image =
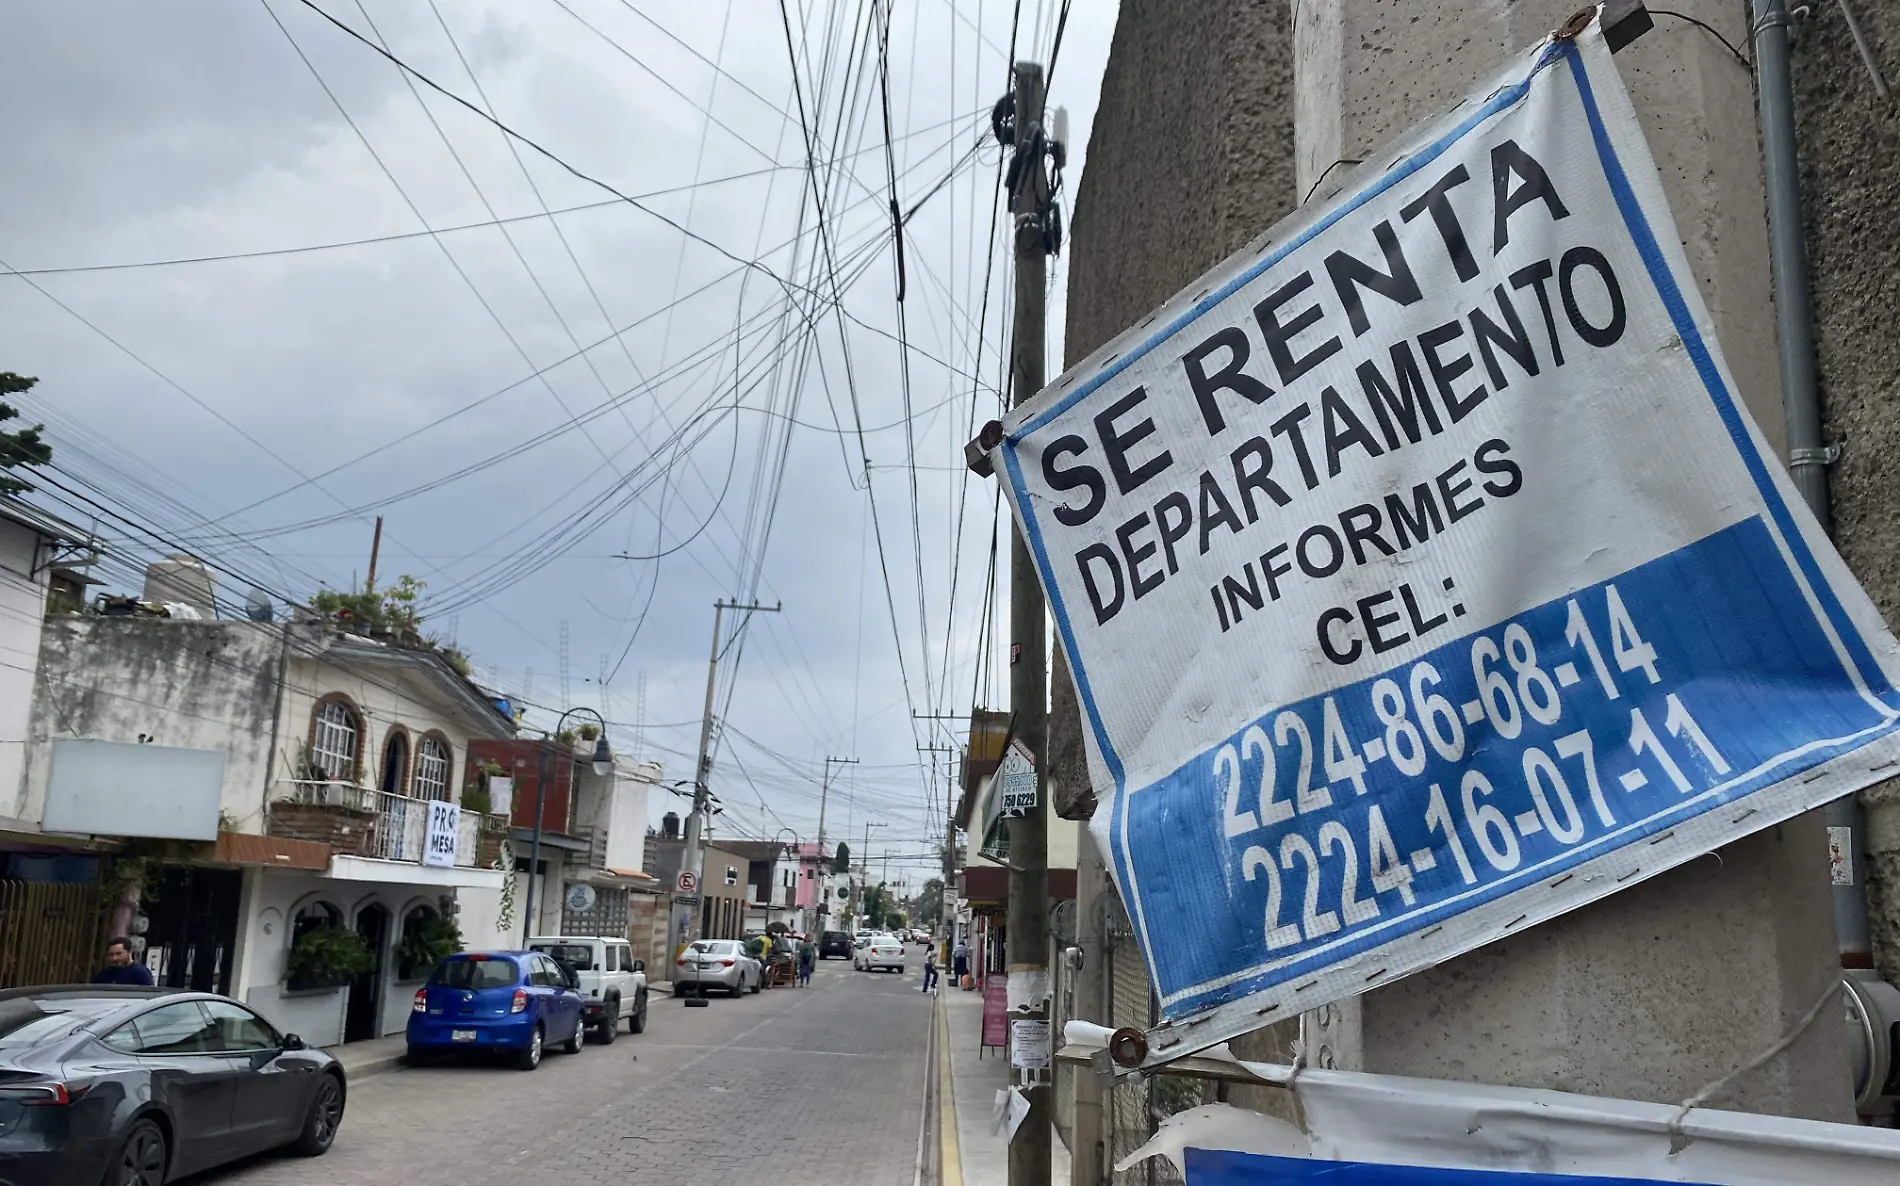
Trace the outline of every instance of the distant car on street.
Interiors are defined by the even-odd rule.
[[[675,996],[703,995],[718,988],[734,998],[749,990],[755,994],[762,989],[763,973],[760,962],[747,954],[741,941],[728,939],[696,940],[684,950],[676,961],[673,976]]]
[[[593,1030],[596,1041],[610,1045],[616,1038],[620,1021],[627,1021],[629,1034],[643,1033],[648,1015],[647,984],[644,961],[633,958],[630,944],[623,937],[543,936],[529,938],[528,949],[546,954],[578,975],[578,989],[583,999],[583,1022]]]
[[[508,1052],[522,1071],[539,1067],[546,1044],[559,1043],[568,1053],[579,1053],[585,1044],[586,1026],[577,979],[546,954],[530,951],[460,952],[441,961],[415,996],[405,1035],[412,1060],[431,1054],[451,1052]]]
[[[823,931],[819,937],[817,958],[821,960],[834,957],[851,958],[854,946],[851,935],[841,931]]]
[[[882,934],[874,937],[870,944],[859,954],[855,966],[860,970],[868,971],[881,970],[894,970],[903,973],[905,966],[905,947],[896,935]]]
[[[343,1117],[347,1086],[343,1070],[331,1056],[279,1031],[252,1009],[221,995],[147,987],[76,985],[0,990],[0,1181],[13,1186],[157,1186],[235,1159],[281,1147],[312,1157],[328,1151]]]

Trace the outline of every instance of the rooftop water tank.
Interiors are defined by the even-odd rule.
[[[175,553],[148,566],[141,600],[150,603],[182,603],[195,609],[206,619],[216,618],[214,603],[215,582],[211,573],[200,561],[188,555]]]

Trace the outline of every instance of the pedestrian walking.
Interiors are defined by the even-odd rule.
[[[155,983],[152,974],[145,965],[133,961],[129,938],[115,937],[108,941],[106,954],[107,964],[92,979],[92,983],[127,985],[151,986]]]
[[[933,946],[926,949],[925,960],[923,968],[924,978],[921,991],[928,993],[932,991],[938,980],[937,950]]]
[[[964,941],[960,938],[954,947],[952,955],[954,981],[957,985],[961,986],[965,977],[968,973],[969,951]]]
[[[797,975],[800,986],[805,986],[809,984],[814,969],[816,948],[812,943],[806,942],[801,947],[798,954]]]

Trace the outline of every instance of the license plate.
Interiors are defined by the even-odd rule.
[[[476,1042],[477,1034],[475,1030],[471,1030],[458,1029],[452,1031],[452,1042]]]

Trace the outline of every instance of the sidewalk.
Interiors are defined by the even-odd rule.
[[[992,1047],[977,1054],[981,1035],[982,993],[957,990],[945,983],[939,995],[939,1040],[948,1059],[948,1089],[941,1103],[940,1121],[945,1137],[954,1130],[955,1146],[945,1139],[940,1186],[1007,1186],[1008,1154],[1003,1134],[990,1132],[996,1092],[1010,1085],[1011,1071],[1004,1050]],[[1070,1176],[1069,1156],[1059,1137],[1052,1132],[1052,1183],[1067,1183]]]

